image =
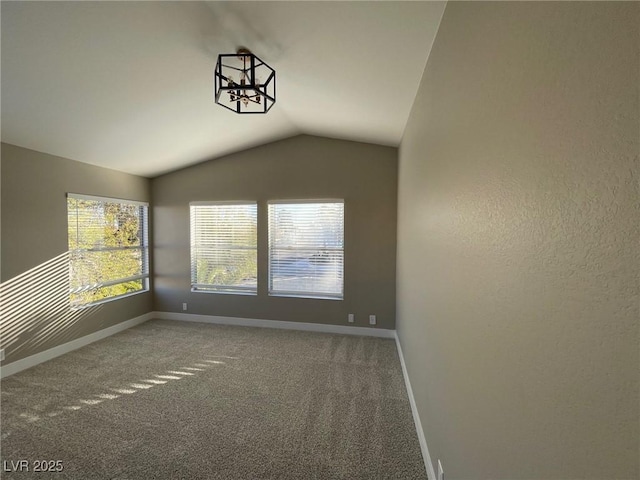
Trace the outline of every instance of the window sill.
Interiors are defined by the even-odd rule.
[[[253,296],[257,296],[257,292],[251,291],[221,291],[211,290],[197,289],[191,288],[191,293],[217,294],[230,295]]]
[[[317,300],[326,300],[343,301],[345,297],[325,296],[315,296],[302,294],[284,293],[269,293],[268,295],[271,297],[295,298]]]
[[[80,310],[91,307],[102,305],[114,301],[134,296],[140,294],[150,292],[149,288],[141,290],[103,299],[95,302],[79,305],[71,306],[71,310],[74,311]]]

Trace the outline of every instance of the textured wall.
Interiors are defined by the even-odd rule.
[[[402,142],[399,156],[398,329],[432,460],[441,459],[447,479],[639,479],[639,344],[638,340],[639,204],[639,49],[640,3],[531,2],[449,2],[447,7]]]
[[[393,148],[303,135],[234,154],[153,179],[155,250],[155,311],[182,312],[182,302],[188,302],[188,313],[237,317],[333,324],[346,324],[348,313],[356,313],[355,326],[368,326],[368,314],[377,314],[379,328],[395,329],[395,282],[397,171],[397,150]],[[345,202],[345,270],[344,301],[275,297],[267,295],[268,258],[267,201],[278,199],[313,199],[343,198]],[[258,296],[197,293],[190,292],[189,202],[207,200],[258,200]]]
[[[64,254],[68,249],[67,208],[67,192],[146,201],[150,198],[150,183],[148,179],[85,164],[3,143],[1,147],[2,163],[1,184],[1,233],[2,296],[0,307],[3,316],[0,343],[6,350],[5,364],[75,339],[151,311],[153,294],[145,293],[103,304],[95,307],[73,311],[69,309],[68,261]]]

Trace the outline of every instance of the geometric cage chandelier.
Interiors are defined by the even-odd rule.
[[[215,102],[224,107],[239,114],[246,114],[267,113],[276,101],[276,93],[275,86],[276,80],[275,70],[261,60],[247,49],[240,47],[235,54],[220,54],[214,71],[214,94]]]

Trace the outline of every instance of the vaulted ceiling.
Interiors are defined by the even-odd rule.
[[[347,2],[104,2],[2,2],[1,87],[2,141],[96,165],[151,177],[211,158],[301,133],[398,146],[445,6],[442,2],[351,1]],[[218,53],[233,53],[241,45],[249,48],[277,71],[277,103],[267,115],[237,115],[213,103],[213,71]]]

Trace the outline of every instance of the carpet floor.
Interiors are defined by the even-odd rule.
[[[425,480],[426,475],[394,340],[387,339],[260,328],[251,328],[159,320],[153,320],[2,380],[1,385],[1,478],[109,479],[128,480],[165,479],[249,480],[274,479],[382,479]],[[33,473],[37,461],[61,461],[61,473]],[[18,472],[20,460],[26,460],[29,471]]]

